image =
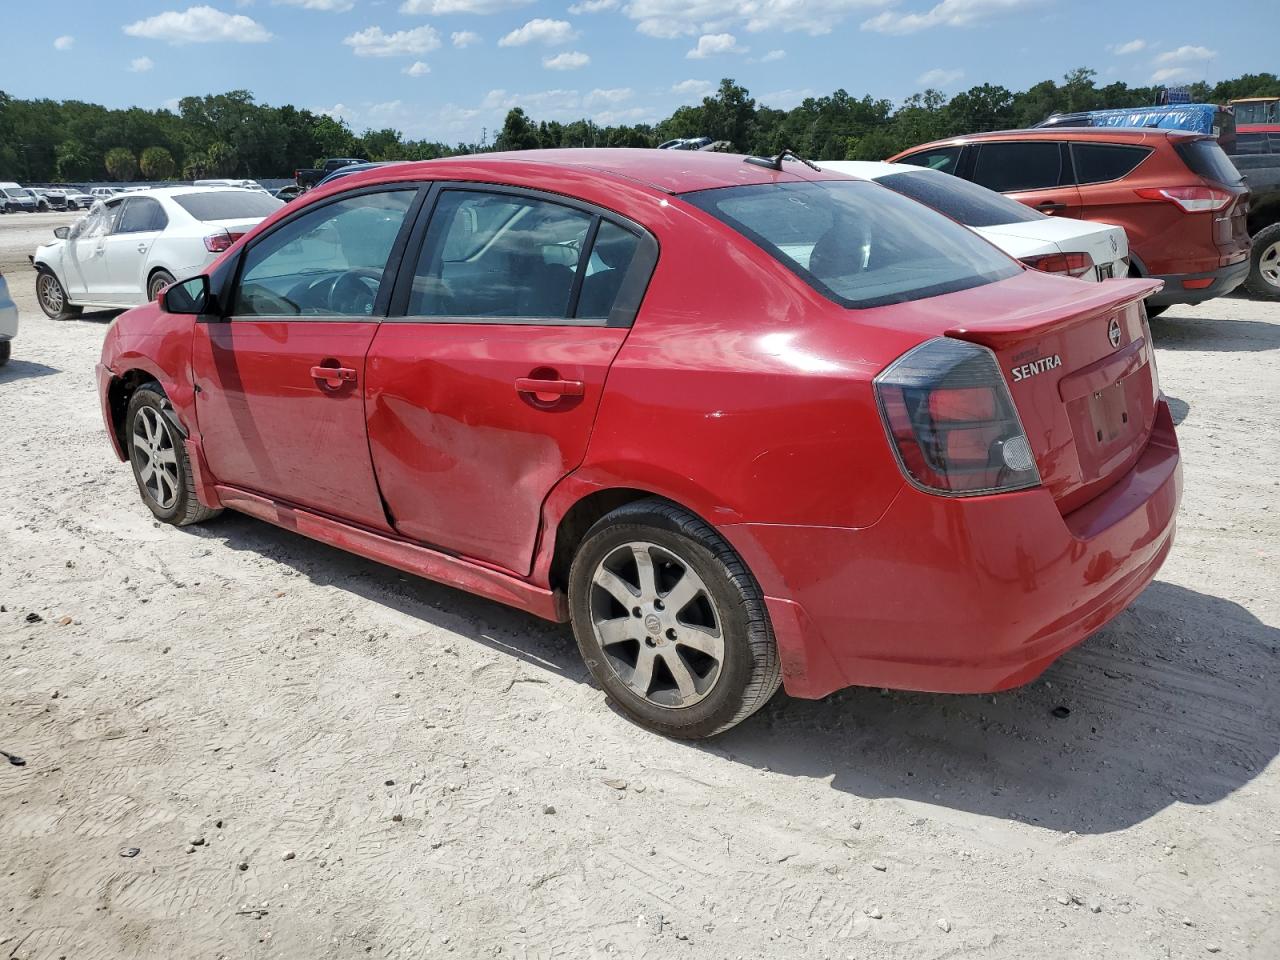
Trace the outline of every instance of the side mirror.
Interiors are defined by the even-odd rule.
[[[67,226],[60,226],[54,229],[54,234],[55,238],[63,240],[67,239],[71,229]]]
[[[209,279],[206,275],[202,275],[165,287],[158,295],[157,299],[161,309],[168,313],[182,315],[199,315],[208,311],[211,301]]]

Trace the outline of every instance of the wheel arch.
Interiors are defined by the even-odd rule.
[[[149,291],[156,274],[163,272],[167,274],[176,281],[177,274],[166,266],[162,264],[153,264],[147,271],[143,288],[144,297],[150,300]]]
[[[1252,238],[1266,228],[1280,222],[1280,187],[1274,193],[1255,206],[1251,206],[1247,219],[1247,230]]]
[[[113,376],[107,388],[107,408],[110,418],[113,442],[126,460],[128,451],[125,434],[125,416],[133,396],[140,387],[148,383],[153,384],[167,397],[164,386],[154,374],[142,368],[132,368],[117,376]]]

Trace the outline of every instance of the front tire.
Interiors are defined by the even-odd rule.
[[[81,314],[83,308],[69,304],[65,290],[55,274],[46,268],[39,268],[37,272],[36,285],[37,300],[42,310],[49,318],[60,321],[75,318]]]
[[[778,689],[782,678],[776,644],[759,585],[729,544],[707,523],[666,501],[647,499],[625,505],[602,518],[588,532],[575,555],[569,575],[569,605],[574,634],[587,667],[614,704],[631,719],[650,730],[675,738],[700,739],[725,731],[760,709]]]
[[[152,276],[148,283],[147,294],[148,301],[154,301],[164,287],[174,283],[175,279],[169,272],[162,269],[156,271]]]
[[[182,438],[171,418],[169,402],[160,388],[152,383],[138,387],[131,398],[125,417],[125,442],[134,476],[144,502],[157,519],[179,527],[211,519],[222,511],[202,506],[195,494],[193,475]]]
[[[1268,299],[1280,299],[1280,222],[1264,228],[1253,237],[1250,272],[1245,284],[1248,290],[1255,295]]]

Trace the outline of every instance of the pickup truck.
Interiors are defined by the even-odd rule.
[[[352,164],[368,162],[363,159],[357,158],[330,158],[325,160],[321,167],[295,170],[295,181],[302,190],[308,190],[315,186],[330,173],[342,167]]]
[[[1251,270],[1245,283],[1252,294],[1271,299],[1280,299],[1280,154],[1236,155],[1230,158],[1243,176],[1251,194],[1247,228],[1252,239]]]

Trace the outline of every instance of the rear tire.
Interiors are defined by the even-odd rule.
[[[54,273],[46,268],[38,268],[36,282],[37,300],[42,310],[49,318],[60,321],[78,317],[82,311],[81,307],[69,304],[65,290]]]
[[[574,634],[587,667],[613,703],[632,720],[654,732],[682,739],[700,739],[725,731],[760,709],[778,689],[782,676],[776,644],[759,585],[729,544],[706,522],[665,501],[650,498],[622,506],[599,520],[588,532],[576,552],[569,575],[569,605]]]
[[[1146,307],[1148,319],[1153,319],[1161,315],[1168,309],[1168,305],[1159,305],[1155,306],[1148,304]]]
[[[1253,245],[1251,257],[1251,267],[1245,286],[1254,295],[1268,299],[1280,299],[1280,222],[1264,228],[1253,237]]]
[[[156,299],[161,289],[173,283],[175,279],[168,271],[162,270],[157,270],[152,276],[148,283],[148,294],[147,298],[149,302]]]
[[[139,387],[130,399],[125,418],[123,440],[142,499],[157,519],[180,527],[208,520],[221,513],[221,509],[211,509],[200,503],[195,493],[193,476],[183,440],[172,418],[169,401],[158,385],[150,382]]]
[[[0,367],[4,366],[10,360],[11,354],[11,341],[5,340],[0,342]]]

